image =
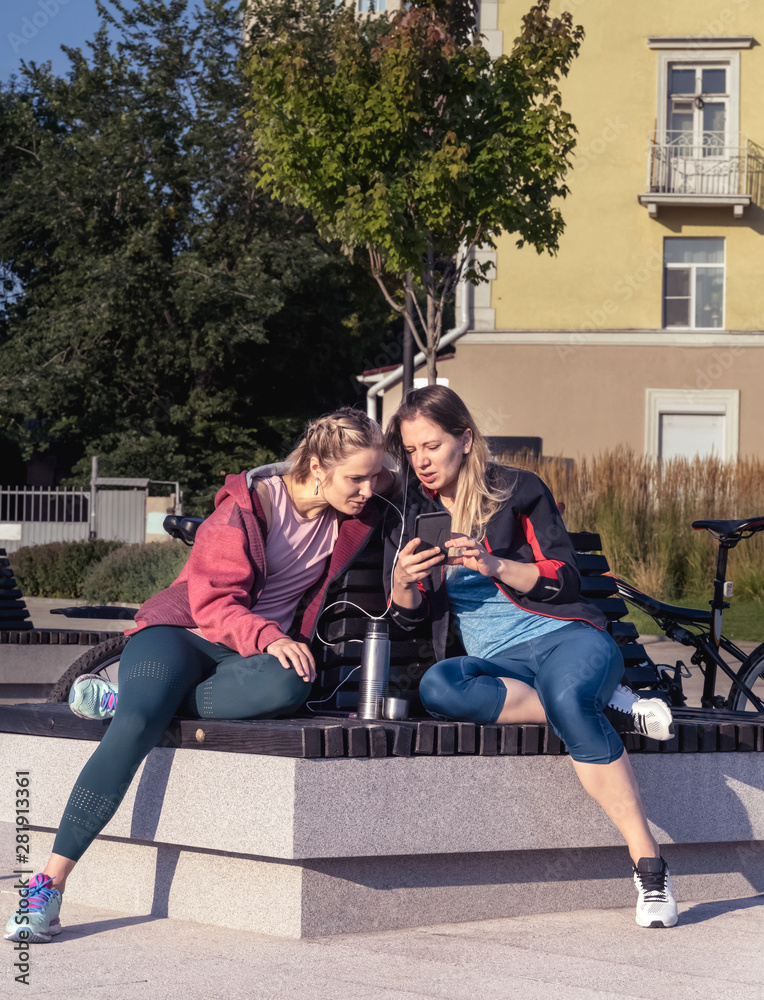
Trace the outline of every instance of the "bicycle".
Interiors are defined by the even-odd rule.
[[[691,523],[694,530],[707,530],[719,545],[710,610],[685,608],[666,604],[645,594],[637,588],[616,577],[618,593],[622,598],[654,619],[668,638],[694,649],[690,662],[701,669],[705,677],[701,701],[702,709],[757,713],[764,713],[764,641],[748,655],[722,634],[723,611],[731,606],[725,598],[733,596],[733,584],[726,579],[728,552],[742,540],[749,538],[764,529],[764,516],[740,520],[699,520]],[[661,679],[653,688],[657,694],[663,694],[673,706],[681,707],[686,699],[682,691],[684,663],[678,660],[672,676],[661,669]],[[720,671],[730,679],[731,687],[726,697],[715,692]],[[736,670],[723,660],[719,651],[723,651],[741,664]]]

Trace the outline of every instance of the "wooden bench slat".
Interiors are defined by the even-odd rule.
[[[619,645],[632,639],[638,638],[639,634],[637,627],[633,622],[619,620],[610,622],[610,633]]]
[[[756,747],[756,727],[752,724],[741,724],[737,726],[737,751],[750,752],[755,751]]]
[[[479,727],[478,736],[479,742],[478,753],[482,756],[494,756],[498,754],[499,730],[498,726],[494,725],[483,725]]]
[[[456,749],[458,754],[475,754],[477,742],[475,724],[470,722],[457,722],[457,742]]]
[[[581,578],[581,593],[583,597],[590,598],[603,597],[608,595],[617,593],[617,583],[613,577],[605,576],[585,576]]]
[[[601,598],[596,597],[588,599],[603,612],[607,618],[611,620],[620,618],[627,614],[627,608],[625,602],[620,598]]]
[[[342,725],[328,725],[321,727],[322,741],[322,755],[326,757],[343,757],[345,754],[345,748],[343,730]]]
[[[541,727],[537,725],[522,725],[520,728],[520,752],[524,755],[538,755],[541,747]]]
[[[518,726],[514,725],[503,725],[499,727],[500,731],[500,748],[499,753],[502,755],[518,755],[519,751],[520,731]]]
[[[582,576],[593,575],[593,574],[600,575],[609,571],[610,567],[606,556],[602,554],[586,553],[578,553],[576,557],[577,564]]]
[[[347,757],[365,757],[369,756],[367,730],[361,726],[353,726],[345,729],[345,735],[347,743]]]
[[[584,552],[601,551],[602,547],[601,539],[599,534],[592,532],[583,531],[579,532],[569,532],[571,541],[575,550]]]
[[[425,721],[417,724],[416,732],[415,751],[418,754],[429,755],[434,753],[436,734],[436,726],[434,722]]]
[[[416,729],[410,725],[399,724],[394,727],[394,737],[392,749],[393,756],[404,757],[411,757],[414,752],[414,744],[416,733]]]
[[[440,756],[449,755],[453,755],[456,751],[457,724],[449,722],[438,722],[436,726],[437,740],[436,755]]]

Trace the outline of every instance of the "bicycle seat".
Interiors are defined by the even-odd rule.
[[[167,515],[163,522],[163,529],[174,538],[179,539],[189,546],[193,544],[194,538],[197,530],[204,518],[182,516],[180,515]]]
[[[692,522],[692,527],[696,530],[707,530],[722,541],[749,537],[759,531],[764,530],[764,517],[755,517],[741,520],[700,520]]]

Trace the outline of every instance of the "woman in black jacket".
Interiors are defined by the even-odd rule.
[[[388,426],[386,443],[405,471],[413,470],[420,486],[407,489],[403,540],[393,531],[389,540],[389,570],[399,541],[406,541],[385,579],[392,580],[391,617],[405,628],[430,617],[437,661],[421,679],[420,700],[435,717],[482,723],[548,723],[565,743],[583,787],[604,809],[626,840],[634,865],[634,877],[639,893],[636,922],[643,926],[673,926],[678,919],[667,868],[649,828],[636,781],[621,740],[603,711],[609,702],[633,719],[632,725],[656,738],[670,738],[670,709],[656,699],[638,700],[620,685],[624,662],[599,610],[580,596],[580,579],[572,546],[550,491],[534,473],[489,464],[486,444],[465,404],[453,391],[439,385],[409,392]],[[448,562],[436,547],[417,552],[420,539],[413,537],[416,514],[444,509],[452,515]],[[454,624],[466,654],[448,655],[450,624]]]

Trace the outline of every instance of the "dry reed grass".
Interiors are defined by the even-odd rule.
[[[556,499],[566,503],[565,522],[570,530],[598,530],[613,572],[659,599],[673,599],[710,592],[716,560],[717,546],[706,532],[692,530],[691,521],[704,518],[733,519],[764,515],[764,461],[752,458],[726,463],[713,458],[673,459],[664,463],[636,455],[631,449],[622,447],[574,462],[517,455],[499,457],[500,461],[536,472],[547,483]],[[735,596],[764,602],[764,533],[740,543],[730,554],[728,575],[735,583]]]

